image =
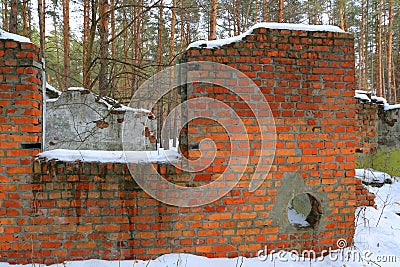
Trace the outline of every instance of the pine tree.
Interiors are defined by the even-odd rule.
[[[16,0],[10,0],[10,7],[11,5],[9,20],[9,27],[8,27],[10,32],[13,33],[17,33],[17,26],[18,8],[18,1]]]
[[[70,0],[62,0],[63,14],[63,37],[64,43],[63,41],[64,47],[63,45],[64,57],[64,82],[63,86],[64,90],[67,90],[70,86],[70,36],[69,15],[70,10],[69,5]]]

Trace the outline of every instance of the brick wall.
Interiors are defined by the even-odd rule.
[[[40,77],[41,65],[38,59],[38,49],[33,44],[16,42],[12,40],[0,40],[0,148],[0,261],[12,261],[18,257],[18,251],[24,244],[20,242],[20,236],[24,231],[24,225],[29,224],[30,217],[30,201],[32,194],[30,185],[33,156],[39,153],[41,138],[41,82]]]
[[[357,142],[357,146],[356,153],[367,154],[374,153],[377,151],[378,143],[378,133],[377,135],[379,116],[378,117],[379,109],[383,109],[383,107],[371,102],[365,102],[361,100],[357,100],[356,109],[357,129],[359,133],[356,140]]]
[[[193,48],[187,51],[187,61],[210,61],[222,63],[242,71],[258,85],[268,102],[275,119],[277,135],[276,153],[273,165],[267,179],[255,193],[244,192],[255,165],[250,163],[242,179],[243,183],[236,201],[250,204],[249,199],[256,198],[255,203],[261,204],[262,216],[258,215],[248,222],[249,227],[254,225],[254,221],[262,221],[262,226],[256,239],[249,242],[255,249],[260,242],[274,248],[301,249],[313,248],[318,251],[335,246],[338,239],[343,237],[350,245],[354,231],[354,213],[357,202],[355,193],[356,185],[361,183],[354,178],[356,139],[359,130],[356,126],[353,35],[343,33],[278,30],[260,28],[254,30],[252,35],[247,36],[240,42],[232,43],[216,49],[200,48]],[[302,193],[309,193],[321,202],[322,215],[318,224],[311,229],[296,229],[287,222],[287,204],[293,196]],[[229,148],[223,131],[216,123],[194,121],[188,125],[188,155],[196,154],[196,141],[205,136],[215,140],[222,154]],[[221,100],[230,106],[244,119],[251,117],[242,101],[225,90],[214,86],[201,85],[188,92],[188,99],[205,96]],[[257,154],[257,129],[251,129],[253,123],[248,120],[247,132],[254,137],[250,147]],[[219,169],[214,167],[208,174],[213,175],[216,168],[221,173],[225,165],[222,161]],[[248,209],[254,213],[254,206]],[[213,128],[216,132],[206,130]]]
[[[359,168],[367,168],[371,167],[372,163],[368,159],[367,155],[372,155],[377,152],[378,146],[378,129],[379,115],[378,117],[379,110],[383,110],[383,107],[371,102],[366,102],[361,100],[357,100],[356,109],[357,131],[358,133],[356,137],[356,153],[358,160]],[[357,206],[375,206],[375,195],[369,192],[368,188],[359,180],[356,186],[356,192]]]
[[[368,94],[364,94],[365,100],[357,99],[356,111],[357,125],[359,133],[357,136],[357,168],[371,168],[388,173],[389,175],[396,176],[400,175],[399,168],[399,154],[400,140],[399,135],[400,131],[399,116],[399,109],[394,105],[385,105],[381,99],[377,99]]]
[[[266,245],[271,249],[313,249],[318,252],[330,247],[335,249],[338,238],[344,238],[351,245],[354,232],[354,212],[357,204],[356,187],[359,183],[354,178],[356,138],[357,134],[354,93],[354,64],[353,35],[340,33],[276,30],[259,28],[243,40],[217,49],[193,48],[187,51],[186,61],[206,60],[220,62],[241,70],[259,86],[270,106],[275,118],[277,135],[276,154],[271,171],[258,189],[253,192],[248,190],[251,175],[257,163],[256,156],[259,146],[260,127],[253,127],[253,115],[240,98],[219,87],[196,85],[188,88],[187,97],[193,99],[199,96],[208,96],[225,102],[244,120],[250,142],[246,150],[250,158],[240,182],[225,196],[209,204],[190,208],[176,207],[161,203],[144,193],[133,180],[125,165],[117,164],[49,161],[38,159],[31,165],[31,158],[38,150],[21,150],[18,142],[3,150],[5,161],[14,159],[9,167],[1,167],[2,187],[0,211],[3,215],[0,230],[0,260],[15,263],[43,262],[47,263],[94,258],[112,259],[153,258],[162,254],[183,252],[213,257],[253,256]],[[223,127],[211,120],[198,120],[190,122],[181,141],[184,154],[194,158],[199,156],[198,143],[204,136],[215,140],[218,154],[211,167],[195,174],[182,172],[169,165],[155,165],[159,173],[169,180],[179,184],[192,186],[210,182],[226,170],[228,156],[240,157],[238,149],[231,144]],[[39,84],[37,68],[27,68],[23,71],[16,67],[12,71],[22,75],[8,79],[17,81],[6,85],[7,90],[16,91],[20,88],[34,88],[30,101],[17,102],[18,96],[4,95],[2,111],[9,110],[11,102],[31,105],[29,127],[20,129],[8,116],[2,125],[4,140],[11,140],[9,129],[21,136],[35,136],[39,142],[40,127],[36,125],[40,116]],[[320,216],[312,216],[319,221],[311,227],[299,228],[289,223],[287,207],[293,197],[305,193],[314,197],[312,205]],[[14,43],[3,49],[7,55],[32,55],[11,51],[21,46],[37,57],[37,50],[31,45]],[[25,105],[14,111],[23,116]],[[20,80],[24,87],[19,87]]]

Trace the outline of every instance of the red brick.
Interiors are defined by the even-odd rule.
[[[18,43],[16,42],[11,41],[7,41],[5,44],[5,48],[16,48],[18,47]]]

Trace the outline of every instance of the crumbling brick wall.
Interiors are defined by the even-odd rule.
[[[356,108],[357,128],[358,128],[356,156],[357,154],[357,168],[371,168],[390,174],[388,175],[397,176],[400,174],[399,169],[399,135],[400,125],[398,122],[399,110],[397,105],[390,105],[382,98],[371,96],[371,92],[361,92],[355,97],[358,98]]]
[[[361,100],[357,100],[356,109],[357,126],[358,128],[357,130],[359,134],[356,137],[357,142],[357,146],[356,153],[366,154],[373,153],[377,152],[378,142],[378,133],[377,135],[379,117],[378,115],[379,109],[383,109],[383,107],[371,102],[366,102]]]
[[[150,258],[166,253],[191,253],[212,257],[255,256],[266,244],[269,249],[313,249],[318,253],[325,249],[337,247],[337,240],[342,237],[351,245],[354,232],[354,212],[357,204],[356,193],[357,182],[354,178],[356,139],[357,134],[354,93],[354,59],[353,36],[346,33],[316,32],[259,28],[243,40],[216,49],[192,48],[187,51],[186,61],[211,61],[224,63],[242,71],[258,85],[267,100],[275,118],[277,134],[276,153],[271,171],[258,189],[251,193],[247,188],[256,162],[250,161],[241,180],[228,194],[210,204],[190,208],[170,206],[153,199],[137,186],[124,164],[47,161],[39,159],[31,164],[32,157],[38,150],[21,150],[17,141],[3,151],[3,164],[11,160],[10,166],[1,167],[3,192],[0,196],[0,212],[4,215],[0,233],[0,260],[12,263],[44,262],[48,263],[91,258],[115,259]],[[17,82],[5,85],[14,92],[21,88],[33,90],[31,99],[14,112],[22,115],[28,104],[32,116],[26,129],[15,128],[17,122],[7,118],[2,124],[4,140],[11,140],[10,130],[21,136],[35,136],[35,142],[40,142],[40,127],[36,125],[40,117],[40,107],[38,69],[22,71],[16,66],[12,71],[21,75],[9,80],[22,81],[23,88]],[[219,125],[200,120],[189,123],[183,153],[195,157],[198,151],[195,143],[203,137],[210,137],[223,147],[218,152],[228,157],[225,148],[229,148],[227,134]],[[312,226],[299,228],[288,221],[288,206],[293,197],[305,193],[314,197],[312,205],[320,215]],[[225,170],[225,158],[221,156],[209,168],[196,175],[178,171],[172,166],[159,164],[155,166],[166,178],[177,183],[192,181],[200,184],[209,182]],[[240,99],[225,91],[209,85],[202,94],[217,98],[231,106],[241,118],[247,119],[252,117]],[[26,49],[37,59],[37,50],[32,45],[4,42],[3,49],[6,54],[21,55],[15,49]],[[249,144],[257,151],[257,134],[261,130],[249,121],[246,127],[253,138]],[[2,95],[2,113],[10,109],[11,101],[19,101],[17,96]],[[195,98],[202,92],[195,86],[187,94],[188,99]],[[255,159],[257,155],[250,154],[250,159]]]

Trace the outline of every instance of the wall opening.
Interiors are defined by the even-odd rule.
[[[33,142],[31,143],[21,143],[20,145],[21,149],[41,149],[42,143],[38,142]]]
[[[321,217],[322,212],[320,203],[315,197],[308,193],[302,193],[297,195],[292,198],[288,205],[288,219],[290,223],[294,226],[298,228],[309,228],[307,227],[313,228],[317,225]]]

